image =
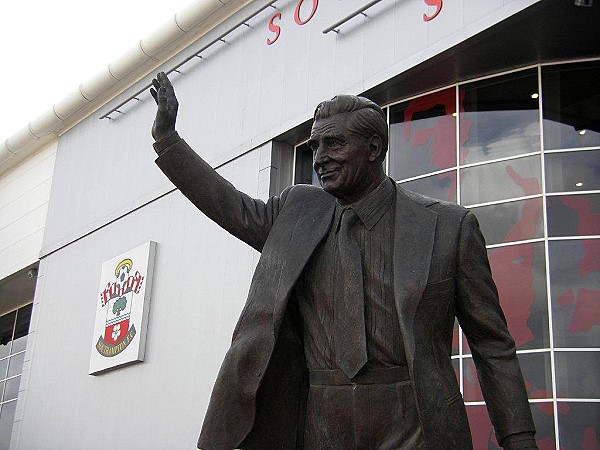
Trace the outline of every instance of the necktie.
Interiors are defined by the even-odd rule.
[[[367,361],[364,309],[363,277],[362,273],[361,254],[353,227],[359,218],[351,208],[343,209],[337,237],[339,260],[336,281],[335,301],[334,306],[335,333],[334,338],[337,365],[349,378],[353,378]]]

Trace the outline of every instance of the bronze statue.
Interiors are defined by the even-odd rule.
[[[178,103],[172,86],[164,73],[158,73],[151,92],[159,107],[152,131],[158,166],[191,202],[223,228],[262,253],[253,278],[246,305],[238,321],[229,350],[218,374],[197,447],[207,450],[234,449],[468,449],[472,447],[466,412],[450,359],[454,317],[458,319],[470,344],[484,396],[500,443],[507,449],[535,449],[535,430],[513,340],[509,334],[489,268],[484,241],[474,215],[464,208],[406,191],[385,175],[382,164],[387,149],[388,129],[385,115],[378,105],[362,97],[339,96],[318,105],[308,145],[313,150],[314,167],[323,188],[296,184],[264,203],[238,191],[207,164],[176,134],[175,125]]]

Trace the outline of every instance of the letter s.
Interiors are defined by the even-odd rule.
[[[268,44],[266,45],[271,45],[276,42],[280,35],[281,30],[280,26],[275,24],[274,21],[276,19],[281,20],[281,13],[277,11],[270,19],[268,25],[269,30],[275,34],[274,38],[272,39],[267,38],[266,43]]]
[[[425,3],[430,6],[435,6],[436,10],[434,14],[430,16],[428,16],[424,12],[423,16],[423,20],[426,22],[430,21],[437,17],[438,15],[441,11],[443,4],[443,0],[424,0]]]

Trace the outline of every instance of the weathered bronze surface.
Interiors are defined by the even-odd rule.
[[[466,209],[403,190],[387,178],[382,167],[388,139],[385,115],[377,105],[362,97],[340,96],[318,105],[309,143],[322,189],[305,185],[292,186],[264,203],[238,191],[197,155],[175,131],[178,103],[172,86],[164,73],[158,74],[151,92],[159,107],[152,130],[159,167],[190,201],[223,228],[262,253],[253,278],[247,300],[213,390],[198,445],[205,450],[232,449],[470,449],[472,444],[465,408],[450,359],[454,318],[458,318],[472,351],[482,389],[499,442],[509,449],[535,448],[534,427],[514,344],[506,325],[488,263],[484,241],[475,216]],[[356,241],[361,245],[363,285],[359,275],[344,278],[340,261],[357,254]],[[360,217],[360,231],[346,232],[341,217],[348,208]],[[385,252],[386,229],[392,251]],[[390,264],[377,265],[374,255]],[[392,320],[384,326],[376,324],[386,318]],[[361,267],[346,270],[359,274]],[[376,223],[393,224],[384,229]]]

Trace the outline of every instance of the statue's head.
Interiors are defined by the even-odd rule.
[[[380,183],[385,176],[382,163],[385,157],[388,141],[388,128],[385,112],[375,103],[363,97],[347,95],[339,95],[330,100],[320,103],[315,110],[314,120],[308,145],[313,153],[313,165],[323,189],[336,197],[343,203],[351,203],[361,198]]]

